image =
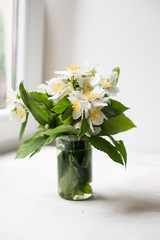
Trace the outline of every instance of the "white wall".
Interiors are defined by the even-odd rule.
[[[45,36],[44,80],[51,78],[54,70],[61,70],[70,64],[75,64],[82,65],[88,60],[99,63],[108,70],[118,65],[121,69],[121,73],[119,83],[120,93],[117,98],[132,109],[128,111],[128,115],[134,121],[138,128],[127,133],[123,134],[117,137],[124,139],[128,149],[132,149],[159,152],[160,148],[159,134],[160,130],[160,81],[159,73],[160,65],[160,1],[156,0],[136,0],[131,1],[120,0],[45,0],[46,13]]]

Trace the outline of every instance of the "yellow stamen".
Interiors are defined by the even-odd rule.
[[[71,66],[67,66],[67,70],[75,71],[80,69],[80,67],[76,65],[69,65]]]
[[[17,111],[18,115],[22,118],[21,119],[24,117],[24,113],[23,110],[19,109],[17,109]]]
[[[91,86],[89,82],[85,85],[85,89],[86,93],[88,93],[93,90],[93,87]]]
[[[75,112],[77,113],[80,109],[79,103],[75,100],[74,99],[72,107]]]
[[[100,107],[96,107],[93,111],[91,115],[92,120],[97,122],[98,120],[98,118],[100,114],[100,112],[102,108]]]
[[[108,88],[112,87],[112,85],[113,85],[111,81],[110,83],[108,78],[106,79],[101,79],[101,83],[103,87]]]
[[[96,100],[99,96],[99,94],[98,93],[94,93],[88,92],[89,93],[85,93],[84,95],[89,101],[94,100]]]
[[[68,90],[67,93],[68,94],[72,93],[72,91],[70,90]]]
[[[61,83],[56,83],[58,84],[55,84],[52,90],[52,91],[56,93],[60,91],[62,88],[61,84],[62,85]]]

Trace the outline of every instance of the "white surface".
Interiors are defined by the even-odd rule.
[[[151,155],[140,153],[128,153],[128,166],[126,171],[119,165],[114,163],[104,154],[98,151],[94,151],[93,156],[93,187],[95,195],[91,200],[75,202],[61,199],[57,193],[57,177],[56,154],[55,147],[49,146],[44,148],[41,152],[31,159],[14,160],[15,153],[12,153],[0,156],[0,240],[26,240],[30,239],[47,240],[63,240],[61,239],[92,240],[98,239],[105,240],[107,239],[112,240],[160,240],[160,155]]]
[[[44,79],[47,80],[53,76],[53,71],[65,69],[67,65],[76,64],[83,66],[87,60],[97,62],[101,65],[108,71],[118,65],[121,70],[119,82],[120,93],[117,99],[121,100],[127,106],[131,108],[127,113],[139,128],[135,129],[123,137],[127,139],[128,149],[141,150],[148,151],[148,149],[159,152],[160,148],[159,134],[160,130],[160,110],[159,106],[160,98],[159,90],[160,86],[159,75],[160,37],[160,1],[156,0],[134,0],[130,1],[124,0],[66,0],[45,0],[46,17],[45,26]],[[147,132],[147,138],[145,137]]]

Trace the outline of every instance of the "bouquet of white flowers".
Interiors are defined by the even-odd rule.
[[[104,74],[98,71],[95,66],[89,66],[85,71],[81,71],[80,67],[76,65],[67,66],[67,71],[55,72],[58,76],[37,87],[37,91],[31,92],[27,92],[22,82],[20,83],[19,90],[13,91],[11,93],[7,100],[7,103],[11,118],[16,120],[22,122],[20,134],[20,139],[21,139],[27,123],[29,112],[30,112],[39,124],[39,128],[37,132],[23,143],[20,147],[15,158],[23,158],[28,155],[32,156],[36,153],[40,151],[42,147],[50,143],[58,137],[68,135],[76,135],[79,139],[84,136],[91,145],[98,149],[107,153],[112,160],[125,166],[127,162],[127,155],[123,141],[116,141],[112,136],[116,134],[130,129],[136,127],[133,123],[124,113],[128,108],[123,105],[119,102],[111,98],[111,96],[115,96],[119,90],[117,86],[120,70],[118,67],[113,69],[110,74]],[[109,139],[104,138],[101,136],[105,136]]]

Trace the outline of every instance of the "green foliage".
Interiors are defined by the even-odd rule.
[[[92,189],[90,184],[89,183],[85,184],[79,183],[79,188],[83,193],[87,193],[88,194],[92,193]]]
[[[118,152],[120,153],[122,158],[124,162],[125,167],[127,163],[127,154],[124,144],[122,140],[116,141],[112,136],[108,136],[114,144]]]
[[[120,115],[119,115],[115,117],[109,118],[109,119],[104,121],[104,122],[101,126],[102,130],[99,135],[103,136],[110,135],[118,134],[118,133],[126,131],[131,129],[135,127],[136,127],[132,121],[127,117],[123,114],[122,114]]]
[[[70,116],[63,121],[61,122],[64,124],[68,125],[72,125],[73,121],[73,118],[71,114]]]
[[[118,152],[116,148],[116,147],[113,146],[110,142],[103,138],[98,136],[90,136],[92,137],[87,137],[87,139],[93,146],[99,150],[104,152],[107,153],[112,160],[123,165],[124,165],[123,160],[121,156]]]
[[[84,113],[80,121],[80,127],[79,131],[74,128],[74,124],[80,120],[73,120],[72,114],[73,110],[71,102],[68,99],[68,95],[64,97],[53,107],[53,100],[49,100],[47,94],[35,92],[27,92],[24,87],[23,83],[20,83],[19,89],[22,100],[26,106],[43,129],[35,133],[34,136],[26,140],[20,147],[15,158],[23,158],[28,155],[32,156],[40,151],[42,147],[52,142],[56,138],[60,136],[71,135],[76,135],[79,139],[84,136],[90,129],[90,127]],[[114,161],[126,166],[127,162],[127,153],[123,141],[117,141],[111,136],[137,127],[134,124],[124,113],[128,108],[116,100],[110,99],[109,105],[103,108],[102,111],[108,119],[104,121],[101,127],[101,132],[96,136],[87,137],[88,142],[97,149],[106,153]],[[88,179],[87,170],[88,172],[88,165],[89,151],[84,152],[79,150],[82,146],[80,142],[77,150],[74,144],[74,154],[69,151],[62,151],[59,155],[59,161],[63,165],[63,174],[61,174],[60,184],[64,195],[71,198],[71,195],[78,194],[91,193],[92,191],[89,183],[91,179]],[[22,138],[28,119],[28,112],[27,114],[26,120],[22,125],[20,133],[20,139]],[[117,83],[120,73],[120,69],[117,67],[112,70],[118,72]],[[109,142],[100,136],[108,136],[110,140]],[[67,166],[63,161],[63,156],[69,163]],[[45,129],[47,123],[50,129]],[[65,146],[69,147],[69,143]],[[73,79],[74,84],[78,84],[74,81]]]
[[[27,111],[26,115],[26,119],[25,122],[22,123],[20,132],[19,136],[19,140],[21,140],[23,136],[27,122],[28,122],[28,118],[29,114]]]
[[[60,136],[61,134],[70,135],[77,134],[77,130],[72,126],[68,125],[61,125],[57,127],[56,128],[47,130],[39,133],[39,135],[37,135],[37,137],[46,135],[48,136],[57,135],[55,136],[59,135]]]
[[[46,105],[47,103],[44,103],[45,98],[46,98],[44,94],[40,94],[36,92],[27,93],[22,82],[21,81],[19,88],[21,97],[24,103],[30,111],[34,117],[40,124],[44,126],[44,125],[48,124],[53,127],[55,127],[57,124],[57,120],[55,114],[51,112],[48,108],[51,103],[48,103],[49,105]]]
[[[46,145],[51,144],[49,143],[53,142],[54,139],[55,141],[55,136],[49,136],[45,138],[45,142],[44,140],[40,145],[30,156],[30,158],[35,154],[39,152],[40,152],[41,149]]]
[[[48,144],[52,142],[55,138],[57,136],[53,135],[55,136],[38,136],[39,133],[37,132],[36,134],[28,139],[23,143],[22,144],[19,148],[17,153],[16,158],[24,158],[30,154],[30,158],[35,154],[39,152],[42,148],[43,147]]]
[[[90,127],[86,118],[85,119],[85,114],[84,114],[82,119],[81,120],[80,128],[79,131],[78,136],[82,136],[86,134],[85,133],[89,131]]]
[[[31,154],[30,157],[32,157],[35,153],[39,152],[42,148],[44,146],[50,143],[56,138],[59,136],[74,134],[76,134],[76,130],[72,126],[68,125],[62,125],[50,130],[44,129],[41,130],[36,132],[33,136],[26,140],[19,148],[17,153],[16,158],[24,158],[28,155]]]
[[[62,121],[66,120],[68,117],[72,116],[72,111],[73,111],[72,107],[69,107],[62,115]]]
[[[102,111],[105,115],[108,119],[109,118],[117,116],[121,114],[127,110],[130,108],[128,108],[119,102],[115,100],[110,99],[110,101],[109,105],[103,108]]]
[[[52,109],[53,105],[53,100],[49,99],[48,100],[48,95],[44,93],[36,92],[29,92],[28,95],[35,101],[39,101],[37,102],[41,101],[50,111]]]
[[[69,159],[69,163],[65,170],[65,172],[61,178],[60,179],[59,183],[62,191],[65,196],[71,195],[74,190],[74,189],[78,183],[78,172],[76,168],[72,163],[71,159]]]
[[[81,198],[84,194],[88,194],[92,193],[92,189],[90,185],[91,179],[91,150],[86,139],[82,138],[78,141],[78,137],[76,141],[72,140],[68,137],[63,138],[59,142],[61,151],[58,156],[58,177],[60,189],[60,195],[64,198],[68,199],[73,200],[74,196]]]
[[[25,141],[19,148],[17,153],[16,158],[24,158],[28,155],[35,151],[45,142],[46,138],[45,137],[41,137],[33,138],[35,137],[31,137]]]
[[[110,107],[113,109],[120,110],[118,111],[124,112],[129,109],[129,108],[125,106],[121,103],[115,100],[111,99],[110,100]]]
[[[68,95],[67,95],[61,99],[51,110],[59,114],[64,112],[64,111],[70,107],[71,107],[71,103],[68,99]]]
[[[129,109],[129,108],[125,106],[121,103],[115,100],[111,99],[110,98],[110,102],[109,106],[113,109],[118,112],[118,111],[122,113]]]

